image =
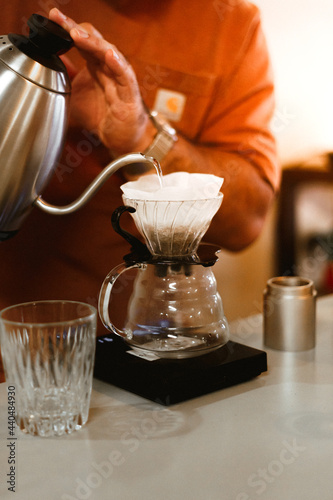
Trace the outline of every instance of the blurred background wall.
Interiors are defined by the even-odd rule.
[[[263,25],[272,60],[275,77],[276,91],[276,110],[272,122],[272,128],[277,140],[279,157],[283,170],[288,169],[292,164],[305,169],[310,164],[312,169],[326,169],[326,153],[333,151],[333,65],[332,61],[333,43],[333,0],[253,0],[261,11]],[[231,320],[260,312],[262,308],[262,295],[267,279],[280,272],[277,249],[281,241],[281,234],[277,234],[277,221],[280,208],[279,201],[272,207],[263,232],[257,241],[245,251],[235,254],[223,251],[214,270],[227,317]],[[325,194],[326,204],[314,219],[327,219],[324,226],[333,228],[333,192],[329,187]],[[311,212],[311,206],[299,209],[302,216],[307,220],[306,211]],[[236,0],[228,0],[228,5],[232,6]]]

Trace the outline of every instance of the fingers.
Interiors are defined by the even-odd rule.
[[[50,10],[49,15],[49,19],[55,22],[64,28],[68,33],[71,29],[76,27],[76,23],[71,19],[66,16],[60,11],[56,8],[54,8]]]
[[[131,87],[136,80],[135,76],[131,67],[119,51],[111,44],[103,38],[97,38],[84,31],[81,28],[77,29],[72,29],[70,32],[76,46],[80,51],[83,57],[86,59],[88,68],[93,69],[94,73],[99,79],[102,84],[106,82],[108,78],[112,78],[119,86],[126,87]]]
[[[81,27],[83,32],[87,32],[96,37],[97,38],[103,38],[102,34],[90,23],[82,23],[81,25],[77,24],[74,20],[68,17],[64,14],[57,8],[52,8],[49,13],[49,19],[55,22],[61,26],[67,31],[69,32],[73,29],[78,29],[79,31]]]
[[[94,50],[97,57],[101,51],[104,52],[113,46],[110,43],[106,41],[98,30],[94,26],[89,23],[78,24],[72,19],[66,16],[56,8],[53,8],[49,13],[49,18],[61,26],[70,33],[78,48],[81,48],[90,51]]]
[[[50,19],[63,27],[67,31],[68,31],[73,39],[76,46],[81,52],[83,56],[91,65],[95,66],[99,63],[106,66],[119,81],[120,84],[126,84],[124,78],[128,65],[126,60],[118,50],[112,44],[105,40],[101,34],[94,26],[89,23],[78,24],[72,19],[66,16],[54,7],[49,14]]]
[[[89,23],[78,24],[72,19],[66,16],[55,7],[49,14],[49,18],[53,21],[61,25],[65,30],[69,32],[81,54],[86,61],[89,69],[94,76],[105,89],[108,85],[110,77],[118,86],[121,98],[128,102],[136,98],[139,93],[135,74],[125,58],[117,49],[116,47],[104,39],[100,32]]]
[[[94,26],[89,23],[78,24],[72,19],[66,16],[56,8],[53,8],[49,13],[49,18],[61,26],[70,33],[78,48],[89,51],[95,51],[95,57],[101,56],[99,54],[112,46],[106,41],[98,30]],[[95,42],[99,41],[99,43]]]

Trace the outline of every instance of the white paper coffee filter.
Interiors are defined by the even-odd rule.
[[[224,179],[214,175],[209,174],[181,172],[176,172],[163,176],[163,186],[161,186],[158,176],[155,174],[143,176],[137,180],[128,182],[122,185],[121,188],[126,198],[141,200],[156,200],[171,201],[209,199],[217,196],[221,188]]]
[[[220,190],[224,179],[208,174],[193,174],[185,172],[178,172],[163,176],[163,186],[161,186],[157,175],[150,175],[142,177],[138,181],[129,182],[121,186],[123,193],[124,204],[136,208],[132,216],[139,231],[144,237],[152,254],[168,256],[185,255],[193,253],[197,247],[202,237],[208,228],[212,219],[222,203],[223,195]]]

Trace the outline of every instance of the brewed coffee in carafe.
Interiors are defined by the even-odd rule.
[[[202,355],[218,348],[226,343],[229,338],[229,331],[212,266],[217,260],[216,254],[219,250],[218,246],[201,243],[201,239],[207,230],[212,219],[222,203],[223,195],[219,190],[223,180],[211,175],[180,173],[163,176],[163,187],[160,187],[157,176],[148,176],[122,186],[124,206],[119,208],[113,215],[113,228],[132,244],[132,252],[124,258],[125,262],[113,269],[105,279],[100,292],[99,307],[100,316],[107,329],[123,337],[134,350],[164,358],[184,358]],[[137,272],[127,310],[127,317],[124,328],[120,330],[112,322],[112,305],[110,301],[113,285],[120,275],[132,268],[137,268]],[[145,240],[145,245],[121,229],[120,218],[125,211],[130,212],[139,231]]]

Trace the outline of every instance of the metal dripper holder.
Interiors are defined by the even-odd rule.
[[[226,343],[229,338],[228,324],[224,315],[221,297],[217,291],[216,279],[210,267],[217,261],[216,252],[220,249],[214,245],[199,244],[202,238],[222,202],[223,195],[217,191],[210,198],[181,200],[151,199],[158,194],[151,195],[149,199],[134,199],[124,195],[125,207],[120,207],[113,215],[113,228],[131,244],[133,251],[124,258],[125,262],[111,271],[102,285],[99,303],[100,316],[107,329],[123,337],[134,349],[153,353],[159,357],[172,358],[185,358],[201,355],[216,349]],[[138,270],[128,308],[127,320],[123,330],[117,329],[110,320],[109,305],[113,285],[122,273],[134,267]],[[131,213],[140,232],[145,239],[146,245],[121,229],[119,222],[120,217],[125,210]],[[205,191],[201,179],[201,192]]]

